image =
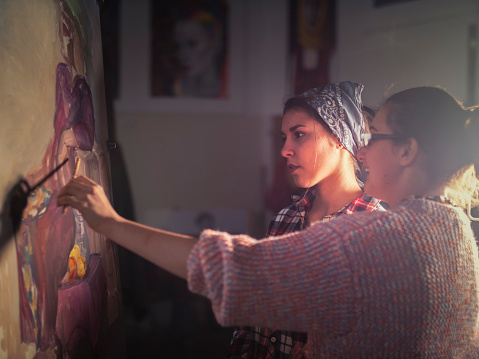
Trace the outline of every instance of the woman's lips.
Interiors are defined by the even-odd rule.
[[[288,164],[287,166],[289,170],[289,171],[291,174],[296,171],[299,167],[299,166],[292,164]]]

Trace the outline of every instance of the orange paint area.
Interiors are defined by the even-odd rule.
[[[86,267],[85,258],[81,254],[78,245],[74,245],[74,246],[70,253],[68,265],[69,269],[69,283],[73,282],[76,277],[77,276],[81,278],[85,275],[86,271]]]

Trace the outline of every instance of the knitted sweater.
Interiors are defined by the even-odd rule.
[[[188,284],[191,291],[204,295],[210,299],[218,322],[223,326],[246,325],[258,325],[309,333],[311,358],[477,358],[479,353],[479,264],[477,248],[469,221],[462,211],[453,207],[428,200],[412,199],[387,212],[359,213],[341,217],[331,222],[314,224],[306,230],[257,241],[249,237],[208,230],[203,232],[188,260]]]

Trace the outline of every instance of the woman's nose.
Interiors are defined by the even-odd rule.
[[[281,151],[281,155],[286,158],[290,157],[294,154],[293,153],[292,149],[288,145],[286,141],[284,143]]]
[[[364,162],[365,161],[365,157],[366,147],[362,147],[358,152],[357,154],[357,158],[360,162]]]

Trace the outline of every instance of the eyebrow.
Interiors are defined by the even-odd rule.
[[[378,129],[373,126],[369,126],[369,130],[371,130],[378,131]]]
[[[289,127],[289,132],[293,132],[297,129],[301,127],[306,127],[305,125],[299,124],[294,126],[293,125],[290,129]],[[281,134],[284,134],[283,130],[282,132],[281,130]]]

